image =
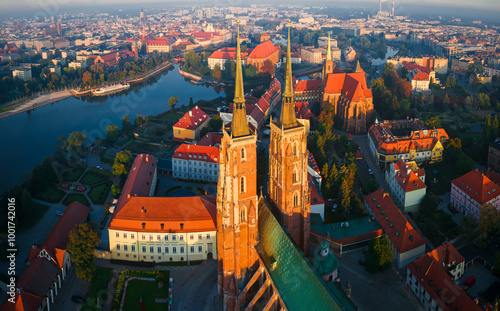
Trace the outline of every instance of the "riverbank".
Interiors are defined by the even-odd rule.
[[[15,115],[20,113],[32,110],[36,108],[44,106],[58,101],[73,96],[70,90],[64,90],[60,91],[54,92],[47,94],[41,95],[9,111],[4,112],[0,114],[0,119]]]

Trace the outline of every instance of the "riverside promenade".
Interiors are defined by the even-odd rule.
[[[61,91],[52,92],[50,93],[41,95],[9,111],[4,112],[0,114],[0,119],[4,118],[34,109],[45,105],[50,104],[69,97],[73,96],[69,90],[63,90]]]

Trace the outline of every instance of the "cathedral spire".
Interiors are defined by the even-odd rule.
[[[331,46],[330,39],[331,31],[328,31],[328,42],[327,47],[326,60],[328,61],[332,60],[331,53]]]
[[[360,66],[359,60],[358,59],[355,71],[357,73],[361,73],[362,71],[361,67]]]
[[[239,33],[239,19],[237,22],[238,26],[237,35],[237,48],[236,71],[236,76],[234,96],[233,105],[233,117],[231,125],[231,132],[233,137],[244,136],[250,134],[248,123],[246,116],[246,110],[244,94],[243,82],[241,62],[240,40]]]
[[[297,122],[296,122],[294,102],[294,97],[292,81],[292,75],[291,54],[290,31],[290,21],[289,19],[288,32],[287,52],[286,65],[285,88],[283,95],[280,121],[283,127],[295,126]]]

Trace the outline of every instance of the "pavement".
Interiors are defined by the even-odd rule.
[[[472,275],[476,278],[476,283],[466,291],[471,297],[475,298],[478,294],[483,292],[487,290],[494,282],[500,282],[500,279],[493,275],[491,271],[481,264],[476,262],[471,266],[466,269],[463,276],[459,279],[463,285],[468,277]]]
[[[59,293],[56,297],[53,305],[51,305],[51,310],[59,311],[69,310],[73,310],[78,311],[82,310],[82,305],[75,303],[71,301],[71,296],[75,295],[80,296],[84,298],[90,287],[90,282],[85,281],[82,279],[77,278],[74,264],[68,272],[66,279],[62,281],[62,285]],[[90,311],[90,309],[85,308],[86,311]]]
[[[47,94],[41,95],[14,109],[0,114],[0,119],[14,115],[40,107],[69,97],[73,96],[70,91],[66,90],[54,92]]]

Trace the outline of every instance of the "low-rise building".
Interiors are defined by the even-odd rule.
[[[422,201],[426,194],[425,175],[424,169],[418,168],[415,161],[407,162],[400,158],[397,162],[389,164],[385,171],[385,180],[388,185],[391,195],[400,205],[402,209],[407,212],[417,212],[421,201]]]
[[[498,183],[500,180],[500,175],[490,171],[491,172],[484,173],[476,169],[452,181],[451,184],[450,203],[457,211],[462,213],[467,216],[472,216],[478,219],[480,214],[480,207],[486,204],[491,204],[500,210],[500,187]]]
[[[213,70],[218,64],[220,70],[224,70],[225,66],[228,61],[236,61],[236,48],[230,47],[224,47],[212,53],[207,60],[209,68]],[[241,57],[242,65],[246,65],[246,60],[249,51],[241,53]]]
[[[275,67],[279,61],[280,47],[273,44],[271,40],[266,41],[257,45],[251,52],[250,51],[246,60],[246,64],[255,66],[257,69],[257,73],[265,72],[268,65]]]
[[[300,55],[303,62],[311,63],[316,64],[320,64],[323,62],[322,53],[323,50],[319,48],[309,47],[304,47],[301,49],[301,53]]]
[[[31,79],[32,77],[32,73],[31,68],[22,68],[20,69],[12,70],[13,78],[18,78],[24,81],[27,81]]]
[[[444,129],[431,129],[427,130],[422,122],[418,119],[409,119],[405,120],[387,120],[382,123],[376,121],[370,128],[368,132],[369,148],[371,154],[378,162],[380,167],[384,168],[391,162],[395,162],[401,158],[405,160],[416,161],[417,163],[424,162],[440,162],[443,158],[443,143],[449,140],[449,136]]]
[[[207,126],[211,117],[196,106],[186,113],[177,123],[173,125],[173,140],[181,142],[190,142],[199,140],[200,133],[201,129]]]
[[[322,79],[317,79],[315,80],[300,80],[296,82],[294,89],[294,93],[295,101],[313,102],[317,101],[319,102],[321,98],[322,86]]]
[[[469,295],[463,291],[461,287],[454,282],[463,274],[465,259],[449,242],[445,243],[433,251],[426,254],[407,266],[406,283],[422,304],[425,310],[440,310],[444,311],[461,310],[479,311],[483,309],[475,303]]]
[[[371,216],[375,218],[382,228],[386,237],[388,238],[391,244],[396,265],[400,268],[410,263],[425,254],[426,243],[424,239],[421,235],[405,217],[394,203],[389,194],[380,189],[365,197],[365,206]]]
[[[412,87],[412,91],[416,93],[428,93],[430,92],[429,88],[430,82],[429,74],[428,74],[424,72],[420,72],[413,76],[411,80]]]
[[[207,146],[183,144],[177,148],[172,156],[172,165],[173,177],[181,179],[214,182],[218,182],[219,162],[219,147]]]

